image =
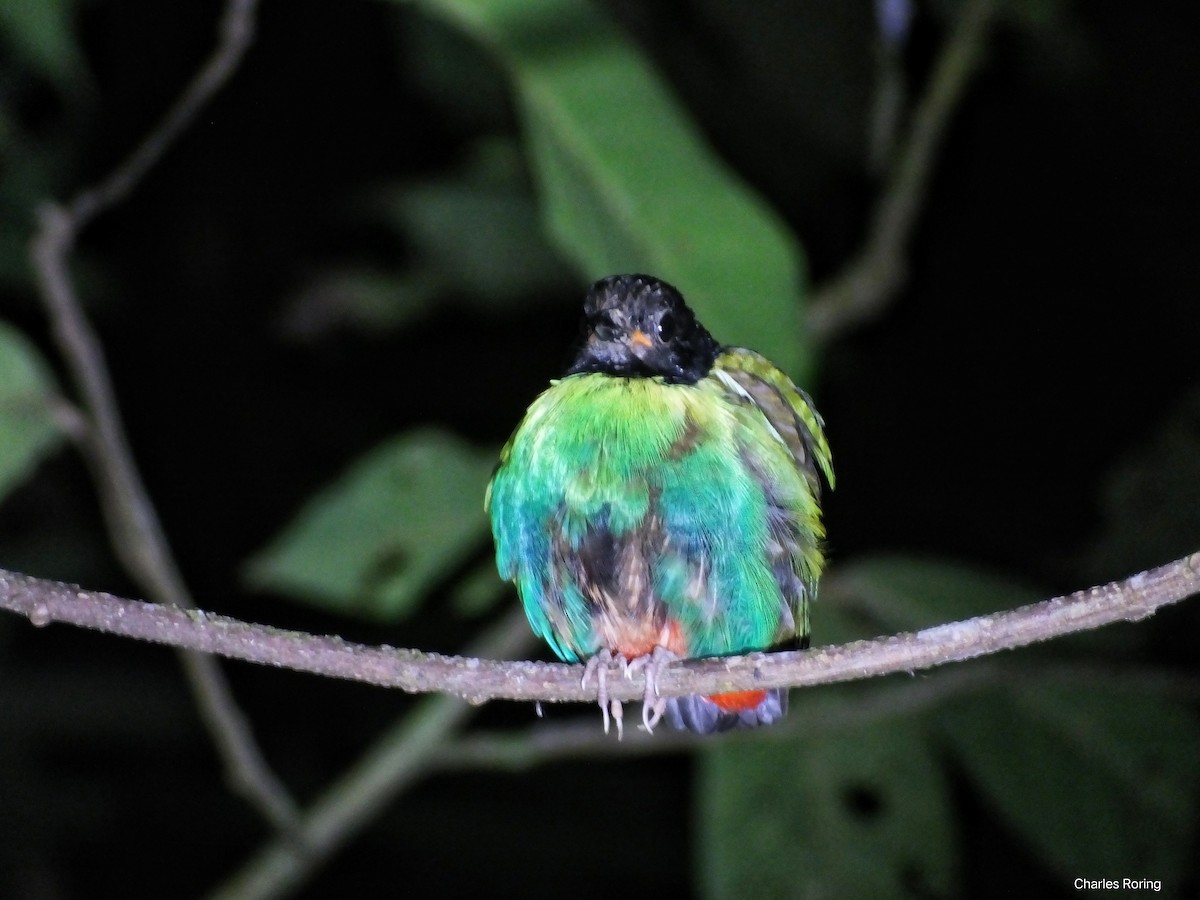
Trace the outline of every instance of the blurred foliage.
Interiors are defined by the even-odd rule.
[[[1113,468],[1104,482],[1099,532],[1087,552],[1083,567],[1094,580],[1107,580],[1154,565],[1165,553],[1180,556],[1193,551],[1195,535],[1200,534],[1200,389],[1185,396],[1182,403],[1171,410],[1155,432],[1142,444],[1130,450]]]
[[[55,391],[52,377],[37,351],[24,336],[5,323],[0,322],[0,501],[17,484],[32,473],[37,462],[56,447],[63,434],[54,417],[53,402]]]
[[[526,305],[530,296],[553,291],[569,292],[575,281],[544,236],[518,149],[509,136],[479,140],[462,164],[442,178],[377,186],[354,208],[364,219],[384,226],[398,248],[408,250],[406,266],[358,261],[319,275],[291,300],[284,319],[288,332],[311,340],[338,326],[373,332],[405,326],[451,300],[483,308]]]
[[[789,741],[766,741],[702,752],[697,786],[699,870],[709,897],[868,897],[957,896],[959,889],[957,842],[949,782],[932,747],[916,717],[858,728],[851,732]]]
[[[67,104],[86,94],[89,81],[73,31],[73,0],[48,0],[44,3],[0,3],[0,223],[0,290],[11,290],[28,282],[27,244],[32,232],[35,204],[49,195],[63,174],[64,163],[76,154],[61,121],[35,108],[46,94],[52,96],[54,104]]]
[[[855,897],[961,896],[955,804],[944,761],[949,760],[1029,848],[1068,881],[1080,872],[1156,872],[1170,885],[1184,882],[1195,838],[1200,728],[1189,705],[1146,687],[1126,685],[1115,675],[1107,685],[1066,667],[1047,681],[1016,676],[1008,686],[990,683],[944,702],[933,712],[896,710],[876,723],[832,730],[820,727],[828,705],[797,697],[790,716],[813,722],[818,734],[757,742],[741,742],[702,753],[697,805],[701,876],[711,896]],[[1024,587],[963,565],[896,557],[863,558],[841,567],[814,614],[814,633],[832,643],[898,631],[913,631],[1037,600],[1038,595]],[[864,698],[855,685],[835,689],[847,707]],[[1076,637],[1055,641],[1056,658],[1081,640]],[[1129,828],[1129,819],[1159,823],[1152,830]]]
[[[1037,590],[1008,578],[985,572],[963,563],[924,560],[911,557],[891,556],[876,556],[860,560],[837,573],[835,605],[829,614],[836,615],[857,607],[868,614],[883,632],[917,630],[1035,602],[1043,598]]]
[[[808,291],[795,201],[802,194],[816,245],[861,219],[861,211],[825,210],[814,179],[857,197],[875,185],[866,169],[874,43],[867,8],[727,8],[708,0],[651,8],[570,0],[430,0],[378,6],[410,124],[436,121],[433,134],[404,134],[392,152],[413,152],[411,165],[385,165],[339,184],[323,213],[347,231],[314,253],[302,244],[286,278],[242,284],[278,261],[265,250],[225,283],[217,279],[242,248],[190,205],[193,175],[253,156],[254,134],[200,147],[189,164],[169,157],[153,178],[184,184],[135,208],[145,227],[82,246],[78,269],[110,265],[132,246],[101,332],[125,349],[122,397],[133,407],[134,440],[161,496],[185,486],[219,510],[205,521],[183,502],[163,518],[193,543],[188,570],[224,592],[231,584],[214,535],[253,521],[235,548],[249,592],[237,599],[266,616],[314,616],[321,629],[420,628],[448,600],[456,628],[507,598],[491,566],[481,497],[501,439],[476,422],[512,419],[555,372],[546,362],[572,339],[569,323],[587,282],[616,270],[646,270],[677,283],[720,339],[758,348],[807,383],[818,360],[802,326]],[[1005,883],[1007,858],[980,877],[968,844],[981,822],[1044,866],[1052,883],[1116,874],[1162,878],[1168,897],[1194,882],[1200,736],[1191,704],[1119,674],[1154,658],[1151,628],[1110,629],[1022,653],[1036,665],[1083,659],[1114,669],[1110,678],[992,683],[920,712],[897,711],[868,724],[804,735],[803,723],[823,710],[809,695],[792,698],[795,734],[716,744],[698,752],[691,789],[692,890],[705,896],[960,896],[982,881]],[[24,327],[0,326],[0,493],[9,508],[83,522],[35,473],[63,437],[55,417],[56,387],[24,301],[32,292],[26,253],[36,202],[79,186],[75,161],[101,145],[93,69],[111,72],[120,46],[101,10],[81,46],[75,3],[0,3],[0,288]],[[850,462],[834,507],[874,474],[889,489],[856,506],[858,522],[883,522],[883,545],[918,546],[921,529],[970,533],[983,519],[1000,523],[975,545],[980,558],[1011,517],[1040,518],[1020,497],[958,522],[952,476],[925,458],[941,451],[966,456],[976,486],[1016,471],[1006,491],[1044,463],[1027,416],[1039,401],[1038,352],[1003,344],[1003,410],[976,391],[989,463],[976,460],[959,417],[935,435],[919,418],[937,399],[894,374],[904,355],[929,360],[937,390],[953,388],[979,350],[975,321],[948,337],[926,324],[893,337],[884,324],[829,368],[828,396],[848,393],[829,422],[836,452]],[[208,791],[160,804],[174,789],[66,793],[38,742],[84,745],[121,725],[118,760],[135,753],[136,713],[169,719],[172,699],[158,690],[147,707],[123,679],[110,690],[86,675],[0,717],[0,789],[52,844],[60,817],[84,838],[143,793],[163,827],[136,818],[121,828],[166,834]],[[1059,569],[1030,564],[1029,581],[1117,576],[1196,548],[1200,439],[1194,394],[1116,456],[1096,503],[1102,515]],[[813,622],[820,644],[926,627],[1029,602],[1048,593],[974,564],[914,553],[855,553],[852,522],[830,530],[837,560]],[[558,802],[604,814],[648,807],[682,818],[668,787],[680,769],[639,770],[632,761],[607,772],[591,762],[564,792],[538,791],[527,815]],[[1014,44],[1037,76],[1089,55],[1079,10],[1058,0],[1013,0],[1003,6]],[[334,728],[310,713],[306,693],[276,739],[296,754],[295,778],[319,784],[377,731],[377,719]],[[890,93],[885,141],[891,148],[934,41],[962,4],[944,0],[903,18],[887,77],[910,79]],[[233,130],[271,118],[258,71],[239,76],[206,126]],[[495,828],[474,845],[456,838],[467,820],[490,822],[489,787],[465,780],[453,857],[499,843],[507,866],[522,833]],[[537,876],[575,868],[573,833],[554,819],[528,850]],[[306,152],[303,132],[259,170],[239,170],[221,204],[263,195],[272,173]],[[681,890],[690,854],[654,855],[647,889]],[[923,258],[931,294],[960,253],[939,246]],[[266,358],[263,389],[213,339]],[[283,30],[283,9],[265,12],[258,39],[266,55]],[[434,397],[447,422],[407,414],[411,397]],[[867,683],[822,694],[851,707],[875,688]],[[1025,339],[1031,330],[1005,297],[977,310],[1001,309]],[[205,277],[193,309],[175,295],[196,271]],[[153,392],[176,369],[193,376],[185,392]],[[168,289],[137,282],[164,255]],[[187,760],[185,726],[172,720],[170,754]],[[286,699],[268,681],[258,722]],[[306,121],[321,99],[315,90],[286,121]],[[390,119],[396,86],[364,118]],[[229,837],[239,855],[254,835],[254,824]],[[818,124],[803,141],[793,135],[808,110]],[[210,401],[230,418],[189,418]],[[0,847],[23,867],[40,852]],[[960,140],[991,133],[977,115]],[[43,677],[3,669],[10,686]],[[269,226],[289,237],[290,207]],[[182,332],[217,320],[192,346]],[[848,388],[863,371],[874,380],[863,394]],[[165,254],[158,233],[185,234]],[[1014,462],[1010,432],[1031,454]],[[379,345],[383,363],[355,369]],[[106,136],[125,149],[141,135]],[[353,717],[337,693],[328,709]],[[644,843],[651,829],[620,825]],[[218,306],[220,288],[245,292]],[[265,315],[246,299],[263,291]],[[175,314],[177,332],[156,331]],[[957,510],[987,505],[972,495]]]
[[[799,322],[801,279],[799,247],[781,221],[722,164],[643,56],[597,7],[583,0],[433,0],[424,7],[460,27],[496,55],[511,78],[549,233],[588,281],[617,271],[653,272],[678,286],[710,329],[728,343],[756,347],[793,374],[807,367]]]
[[[1193,711],[1175,700],[1125,688],[1114,678],[1112,685],[1094,684],[1071,688],[1046,684],[1013,691],[993,691],[976,699],[952,703],[938,716],[949,751],[986,800],[1059,875],[1067,880],[1082,872],[1150,873],[1168,885],[1181,885],[1194,861],[1200,734]],[[1131,823],[1154,823],[1152,827],[1131,827]]]
[[[339,480],[317,493],[274,543],[250,561],[246,572],[252,584],[327,606],[337,612],[386,619],[407,616],[438,582],[448,576],[483,540],[487,531],[481,500],[497,451],[477,451],[451,436],[434,430],[413,430],[398,437],[359,460]]]
[[[45,0],[35,3],[0,3],[0,38],[18,61],[52,82],[62,91],[67,92],[79,89],[85,77],[85,67],[75,38],[73,19],[76,4],[75,0]]]

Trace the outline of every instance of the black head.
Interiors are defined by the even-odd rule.
[[[675,288],[649,275],[612,275],[595,283],[585,298],[582,342],[567,373],[593,372],[632,377],[662,376],[668,382],[692,384],[707,374],[719,352],[719,345],[697,320]]]

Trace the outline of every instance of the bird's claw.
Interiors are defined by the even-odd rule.
[[[668,704],[668,700],[659,696],[658,681],[666,667],[679,658],[672,652],[660,644],[649,654],[629,660],[623,655],[614,655],[607,649],[601,650],[587,660],[580,686],[586,688],[594,676],[597,684],[597,701],[602,711],[604,732],[609,733],[610,718],[615,724],[619,741],[623,736],[623,709],[620,701],[609,698],[607,680],[610,667],[616,662],[624,678],[630,678],[638,671],[644,672],[645,682],[642,712],[642,728],[650,734],[661,720]]]
[[[644,670],[645,680],[645,688],[643,696],[642,726],[648,733],[652,733],[654,727],[660,722],[668,704],[667,699],[659,696],[658,681],[666,667],[678,658],[674,653],[659,644],[651,653],[637,658],[625,665],[624,669],[626,677],[631,677],[632,673],[639,670]]]
[[[609,734],[610,719],[615,722],[618,740],[623,739],[623,709],[620,701],[609,699],[607,686],[608,670],[613,662],[618,663],[623,674],[628,677],[629,663],[623,655],[614,656],[608,649],[602,649],[587,660],[581,682],[581,687],[586,688],[590,680],[595,677],[597,685],[597,700],[602,712],[604,733]]]

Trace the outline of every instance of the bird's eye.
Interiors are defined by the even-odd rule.
[[[658,321],[658,336],[661,341],[668,342],[676,335],[676,323],[674,315],[670,312],[665,312]]]

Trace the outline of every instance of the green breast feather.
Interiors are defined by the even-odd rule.
[[[579,661],[604,648],[625,653],[639,649],[607,646],[604,606],[655,634],[665,627],[677,633],[686,656],[728,655],[806,639],[808,631],[807,606],[822,566],[817,468],[832,482],[830,455],[819,417],[805,396],[762,356],[744,349],[729,349],[720,354],[708,374],[693,384],[671,384],[660,378],[631,378],[584,372],[557,381],[536,399],[504,450],[487,497],[501,576],[515,582],[533,628],[564,661]]]

